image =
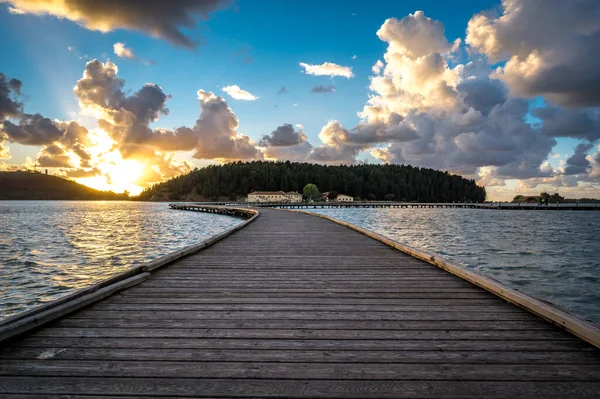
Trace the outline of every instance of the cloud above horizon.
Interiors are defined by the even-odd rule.
[[[42,15],[46,14],[68,19],[79,24],[87,29],[107,32],[119,29],[126,29],[138,31],[160,39],[164,39],[175,45],[190,48],[194,48],[201,42],[201,38],[193,38],[185,34],[182,30],[195,27],[200,20],[207,20],[212,13],[231,3],[229,0],[180,0],[166,4],[161,1],[131,0],[126,1],[118,0],[105,0],[96,2],[85,0],[0,0],[0,3],[7,3],[13,6],[9,8],[13,14],[23,14],[28,13]]]

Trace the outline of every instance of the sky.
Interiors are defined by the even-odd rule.
[[[593,0],[416,1],[388,2],[347,1],[187,0],[169,3],[161,1],[0,0],[0,170],[33,169],[66,177],[98,189],[139,193],[143,188],[198,167],[237,160],[290,160],[334,165],[360,163],[398,163],[449,171],[472,179],[485,186],[490,200],[509,200],[517,194],[533,195],[546,191],[572,197],[600,197],[600,56],[600,2]]]

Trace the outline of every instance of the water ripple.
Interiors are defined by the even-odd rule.
[[[226,216],[169,210],[165,203],[57,201],[0,201],[0,319],[31,308],[92,284],[139,264],[149,261],[186,246],[194,244],[233,226],[242,221]]]

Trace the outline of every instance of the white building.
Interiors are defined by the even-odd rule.
[[[303,198],[303,195],[297,192],[290,191],[290,192],[285,193],[285,195],[289,200],[289,202],[302,202]]]
[[[336,201],[341,202],[353,202],[354,200],[352,196],[350,196],[343,194],[338,194],[336,200]]]
[[[295,192],[273,191],[275,192],[261,191],[257,191],[248,193],[247,202],[302,202],[302,194]]]

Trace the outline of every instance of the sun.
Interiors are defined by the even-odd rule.
[[[131,195],[139,195],[144,188],[140,183],[146,165],[134,159],[122,159],[120,153],[114,152],[107,155],[104,161],[98,167],[102,174],[97,176],[75,179],[78,183],[83,184],[92,188],[104,191],[112,191],[118,193],[126,191]]]

